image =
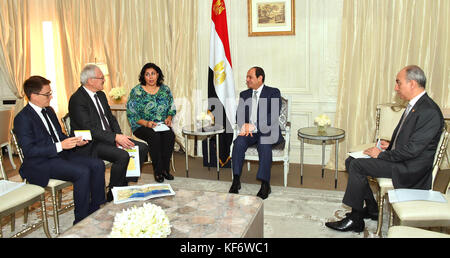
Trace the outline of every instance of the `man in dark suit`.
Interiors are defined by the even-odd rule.
[[[69,101],[69,112],[71,127],[72,130],[90,130],[93,141],[76,151],[82,154],[100,158],[111,162],[112,164],[110,177],[109,190],[107,194],[107,201],[113,201],[111,189],[115,186],[127,186],[128,182],[126,176],[127,169],[130,157],[128,152],[123,149],[133,148],[136,144],[139,148],[139,157],[142,169],[143,163],[147,160],[148,148],[146,144],[134,140],[127,136],[122,134],[120,127],[116,119],[112,113],[105,94],[102,90],[105,80],[103,73],[96,65],[87,65],[82,71],[80,76],[82,85],[79,88],[71,97]]]
[[[49,105],[52,98],[52,93],[49,80],[39,76],[32,76],[24,82],[24,90],[29,102],[17,115],[14,120],[14,130],[24,155],[24,161],[19,171],[20,175],[29,182],[43,187],[47,186],[50,178],[73,182],[75,224],[99,208],[101,204],[105,203],[105,182],[104,175],[105,167],[102,160],[76,155],[73,150],[87,144],[81,137],[74,137],[68,138],[62,131],[55,112]]]
[[[395,89],[400,98],[409,102],[407,107],[394,132],[390,142],[382,141],[380,148],[374,147],[368,149],[363,152],[373,158],[365,159],[354,159],[350,157],[346,161],[346,166],[349,176],[346,191],[342,202],[353,209],[343,220],[335,222],[327,222],[326,226],[335,230],[360,232],[364,230],[364,218],[378,219],[378,207],[368,183],[367,176],[379,178],[392,178],[394,188],[430,189],[432,180],[432,168],[434,157],[444,124],[443,116],[439,106],[425,93],[426,78],[422,69],[413,65],[403,68],[397,75]]]
[[[246,151],[248,147],[256,144],[259,157],[259,165],[257,175],[257,179],[261,180],[261,188],[256,195],[265,200],[271,192],[270,182],[272,158],[272,146],[284,142],[279,123],[279,118],[281,107],[281,95],[279,89],[264,85],[265,75],[264,70],[259,67],[253,67],[247,72],[246,83],[249,89],[240,93],[240,98],[236,117],[240,132],[233,145],[232,157],[233,182],[229,192],[232,193],[237,193],[241,187],[240,183],[240,179]]]

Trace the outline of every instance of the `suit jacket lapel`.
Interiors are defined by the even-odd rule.
[[[40,127],[44,134],[48,135],[50,138],[51,136],[49,132],[45,126],[39,115],[36,112],[28,103],[27,106],[25,108],[29,114],[29,116],[36,125],[37,123],[39,128]]]

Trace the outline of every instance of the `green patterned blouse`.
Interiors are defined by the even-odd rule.
[[[148,93],[144,90],[140,84],[132,89],[129,96],[127,103],[127,117],[129,121],[131,128],[133,132],[142,126],[136,123],[142,119],[147,121],[160,122],[164,122],[168,116],[175,116],[176,112],[175,106],[173,104],[173,97],[169,87],[163,84],[160,87],[160,88],[156,94],[152,95]]]

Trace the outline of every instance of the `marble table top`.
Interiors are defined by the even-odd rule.
[[[172,227],[171,230],[170,238],[238,238],[248,236],[255,237],[263,237],[263,200],[254,196],[241,195],[215,192],[195,191],[174,188],[176,195],[151,199],[146,201],[159,206],[163,209],[168,217]],[[115,214],[129,208],[134,206],[141,207],[144,202],[131,202],[120,204],[115,204],[111,202],[60,235],[60,237],[69,238],[104,238],[109,236],[112,228]],[[255,231],[255,227],[257,232],[249,234],[249,231]]]

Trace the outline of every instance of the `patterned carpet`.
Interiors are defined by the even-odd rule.
[[[365,220],[366,227],[363,233],[344,232],[337,232],[326,227],[324,222],[338,220],[344,217],[349,210],[341,204],[344,192],[338,191],[318,190],[276,186],[272,186],[272,192],[269,197],[264,202],[264,237],[269,238],[367,238],[378,237],[373,233],[376,231],[377,221]],[[175,189],[181,188],[192,190],[198,190],[222,192],[228,192],[231,182],[177,177],[172,181],[166,181]],[[63,232],[72,226],[74,217],[72,209],[67,212],[60,215],[60,231]],[[255,184],[248,184],[242,183],[242,188],[239,194],[256,195],[260,186]],[[154,183],[153,175],[144,173],[137,184]],[[39,238],[46,237],[41,227],[25,237],[29,238]],[[11,236],[9,220],[2,221],[4,237]],[[23,222],[22,213],[16,213],[16,232],[20,230]],[[36,221],[39,209],[38,205],[35,205],[34,210],[30,215],[29,222]],[[64,192],[63,203],[69,202],[72,197],[72,192],[69,190]],[[55,237],[53,217],[49,216],[48,220],[51,234]],[[382,234],[386,237],[387,227],[387,216],[385,214]],[[51,202],[48,197],[47,205],[48,213],[52,214]]]

